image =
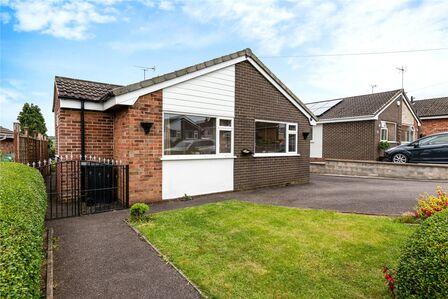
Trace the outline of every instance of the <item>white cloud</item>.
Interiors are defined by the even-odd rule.
[[[14,14],[17,21],[14,28],[18,31],[35,31],[61,38],[77,40],[85,39],[92,36],[89,32],[88,28],[94,24],[101,24],[111,22],[116,19],[108,7],[98,4],[93,1],[83,0],[78,1],[74,0],[68,1],[47,0],[43,1],[11,1],[5,4],[14,9]],[[103,4],[106,5],[113,3],[113,1],[108,1]]]
[[[228,30],[239,33],[244,38],[253,41],[258,41],[260,47],[264,52],[274,54],[278,53],[287,43],[287,37],[284,33],[290,28],[290,23],[295,17],[293,12],[289,10],[287,2],[280,2],[273,0],[250,0],[246,1],[234,0],[219,1],[209,0],[204,1],[188,1],[183,4],[183,11],[197,21],[205,23],[226,22],[222,25]],[[286,4],[286,6],[281,7],[279,3]]]
[[[248,40],[256,43],[256,52],[261,56],[284,54],[294,55],[365,52],[446,47],[448,39],[448,2],[443,0],[429,0],[425,1],[399,0],[395,1],[385,0],[334,1],[324,0],[294,1],[277,1],[273,0],[251,1],[226,0],[218,2],[211,0],[183,2],[183,11],[199,22],[211,25],[220,24],[223,28]],[[274,65],[287,64],[289,68],[287,81],[302,99],[313,100],[365,93],[370,91],[369,84],[378,84],[377,91],[401,88],[401,77],[395,67],[405,65],[409,68],[405,76],[405,88],[411,91],[418,88],[417,97],[423,97],[447,94],[447,85],[439,84],[430,89],[421,88],[441,81],[447,77],[448,61],[448,51],[402,54],[361,56],[270,59],[265,61]]]
[[[5,12],[0,12],[0,22],[3,24],[8,24],[11,19],[11,17],[9,13]]]
[[[161,2],[160,0],[159,7],[161,10],[165,10],[170,11],[168,10],[173,10],[175,7],[174,3],[170,1],[162,0]]]

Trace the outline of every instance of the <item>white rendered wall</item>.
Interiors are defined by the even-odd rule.
[[[313,138],[310,142],[310,157],[313,158],[322,158],[323,138],[323,124],[318,124],[314,126],[313,127]]]
[[[162,199],[180,198],[185,194],[194,196],[204,194],[228,191],[233,191],[234,185],[234,157],[223,157],[218,155],[214,158],[206,155],[208,157],[192,156],[165,156],[162,160]],[[233,65],[208,74],[163,89],[163,113],[195,114],[218,117],[234,118],[235,110],[235,66]]]
[[[185,194],[195,196],[196,195],[228,191],[232,191],[234,187],[233,180],[234,158],[228,158],[226,159],[183,160],[171,160],[162,162],[163,179],[162,194],[162,199],[170,199],[182,197]]]

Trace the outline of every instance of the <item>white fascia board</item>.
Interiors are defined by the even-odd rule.
[[[360,121],[377,120],[378,118],[374,116],[370,115],[372,116],[351,117],[342,118],[328,119],[318,120],[317,123],[318,124],[333,123],[352,122]]]
[[[395,103],[395,100],[399,98],[401,95],[402,99],[402,102],[406,102],[405,103],[413,116],[416,121],[417,119],[418,126],[421,126],[420,120],[419,119],[415,114],[413,110],[410,106],[408,101],[402,91],[400,93],[391,99],[390,103],[389,103],[379,111],[376,115],[376,119],[378,119],[379,115],[388,108],[391,104]]]
[[[60,108],[74,109],[79,110],[81,109],[81,100],[63,99],[62,97],[60,100]],[[97,103],[88,101],[84,101],[84,109],[87,110],[102,111],[104,110],[103,103]]]
[[[291,97],[269,74],[265,72],[263,68],[258,65],[254,60],[249,57],[247,59],[264,77],[275,87],[286,97],[289,101],[307,117],[310,124],[311,125],[316,125],[316,121],[314,119],[303,107],[298,104],[296,100]]]
[[[440,119],[444,119],[448,118],[448,115],[443,115],[441,116],[432,116],[420,117],[421,120],[425,120]]]
[[[135,104],[135,103],[139,97],[170,86],[175,85],[188,80],[210,73],[241,62],[248,59],[244,56],[223,62],[219,64],[208,67],[179,77],[156,84],[127,93],[117,96],[111,98],[104,103],[104,109],[106,110],[116,105],[127,105],[131,106]]]

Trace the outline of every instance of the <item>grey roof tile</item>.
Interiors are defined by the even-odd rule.
[[[119,85],[104,83],[91,81],[76,79],[64,77],[56,76],[55,79],[55,83],[58,91],[59,97],[64,98],[92,101],[98,101],[108,92],[114,89],[114,88],[121,87],[121,85]]]
[[[104,101],[111,97],[120,95],[169,80],[182,76],[188,73],[192,73],[199,70],[227,61],[244,56],[249,57],[255,61],[281,88],[285,90],[290,97],[312,117],[315,118],[314,114],[304,105],[296,95],[273,74],[253,53],[251,49],[247,48],[224,56],[213,59],[166,74],[155,77],[136,83],[124,86],[114,85],[96,82],[59,77],[55,79],[58,90],[61,88],[60,96],[70,96],[71,98],[98,101]],[[87,87],[87,91],[83,90],[83,86]],[[67,84],[70,79],[71,81]],[[74,88],[69,88],[71,86]]]
[[[0,140],[5,139],[13,139],[14,137],[14,133],[13,131],[8,129],[1,126],[0,127]]]
[[[438,98],[434,98],[415,101],[413,104],[414,109],[417,111],[417,115],[420,117],[426,117],[441,116],[448,115],[448,97],[442,97]]]
[[[319,102],[326,102],[338,100],[342,100],[341,101],[320,115],[316,115],[321,119],[334,119],[355,117],[368,116],[372,116],[377,114],[391,99],[403,90],[399,89],[395,90],[377,93],[362,95],[335,99]]]

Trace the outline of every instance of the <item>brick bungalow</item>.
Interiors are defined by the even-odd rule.
[[[315,123],[314,114],[248,49],[240,51],[170,73],[133,84],[122,86],[61,77],[55,77],[53,110],[55,114],[57,155],[95,155],[103,158],[121,160],[130,165],[130,201],[157,201],[181,197],[185,194],[196,195],[295,183],[307,183],[309,179],[309,141],[310,125]]]
[[[434,98],[415,101],[413,102],[413,106],[417,113],[422,123],[421,135],[423,136],[443,132],[448,132],[448,97],[443,97],[439,98]]]
[[[5,154],[13,154],[14,152],[14,133],[13,131],[8,129],[1,126],[0,127],[0,153]]]
[[[414,141],[417,136],[420,121],[413,109],[403,89],[343,98],[306,104],[318,119],[317,124],[313,129],[311,144],[311,158],[318,160],[323,159],[377,160],[380,158],[381,153],[378,147],[380,141],[387,141],[393,146]]]

